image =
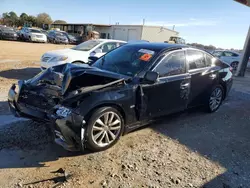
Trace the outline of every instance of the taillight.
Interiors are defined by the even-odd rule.
[[[230,65],[229,69],[232,73],[233,71],[233,69]]]

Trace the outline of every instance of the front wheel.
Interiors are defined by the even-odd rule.
[[[86,143],[88,148],[93,151],[100,151],[105,150],[109,148],[115,144],[119,139],[122,134],[124,127],[124,122],[123,118],[118,110],[112,107],[103,107],[94,111],[87,124],[86,137]]]
[[[212,113],[213,112],[217,111],[219,108],[222,102],[223,98],[224,91],[222,86],[218,85],[214,87],[210,93],[209,97],[208,98],[206,106],[207,106],[208,111]]]

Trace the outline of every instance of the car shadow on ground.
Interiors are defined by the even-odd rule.
[[[46,167],[46,162],[50,162],[55,161],[61,158],[74,157],[80,155],[85,155],[91,153],[87,150],[83,152],[69,152],[54,143],[54,137],[49,124],[35,122],[31,120],[24,121],[13,123],[0,128],[0,169],[9,168],[17,168],[40,167]]]
[[[10,113],[8,102],[6,101],[0,101],[0,115],[11,115],[11,111]],[[1,121],[3,120],[0,119],[0,126],[2,122]],[[7,98],[5,99],[7,100]]]
[[[211,161],[217,163],[226,169],[226,172],[207,182],[203,187],[206,188],[217,188],[248,187],[250,184],[250,129],[249,125],[250,109],[250,95],[246,96],[240,92],[232,91],[235,97],[230,97],[221,107],[218,112],[211,114],[206,113],[198,109],[194,109],[188,112],[173,115],[163,120],[156,122],[152,129],[159,133],[178,141],[180,143],[187,147],[192,151],[197,152],[202,156]]]
[[[36,75],[37,74],[41,71],[39,68],[25,68],[21,69],[12,69],[8,70],[0,71],[0,77],[7,78],[7,79],[11,79],[24,80],[29,79]]]

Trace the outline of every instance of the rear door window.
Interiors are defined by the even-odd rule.
[[[184,51],[177,51],[175,52],[174,52],[165,56],[157,66],[155,69],[156,72],[158,72],[160,77],[173,76],[173,75],[184,74],[186,71],[185,67],[186,59]]]
[[[237,57],[238,55],[232,52],[226,52],[228,51],[224,52],[225,56],[228,57]]]
[[[189,70],[195,69],[199,69],[202,68],[207,67],[206,59],[205,55],[206,54],[202,52],[197,50],[187,50],[187,61],[189,65]]]

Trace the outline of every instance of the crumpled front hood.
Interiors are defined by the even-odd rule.
[[[64,65],[55,66],[48,69],[40,73],[31,79],[26,81],[27,84],[34,86],[41,86],[42,83],[46,88],[46,85],[52,85],[57,86],[61,88],[61,96],[65,96],[71,92],[75,91],[76,94],[79,94],[79,92],[86,91],[86,88],[92,88],[88,90],[91,91],[102,88],[102,86],[109,86],[110,83],[115,83],[119,80],[126,80],[130,78],[124,75],[122,75],[92,67],[86,64],[81,65],[67,64],[62,64]]]

